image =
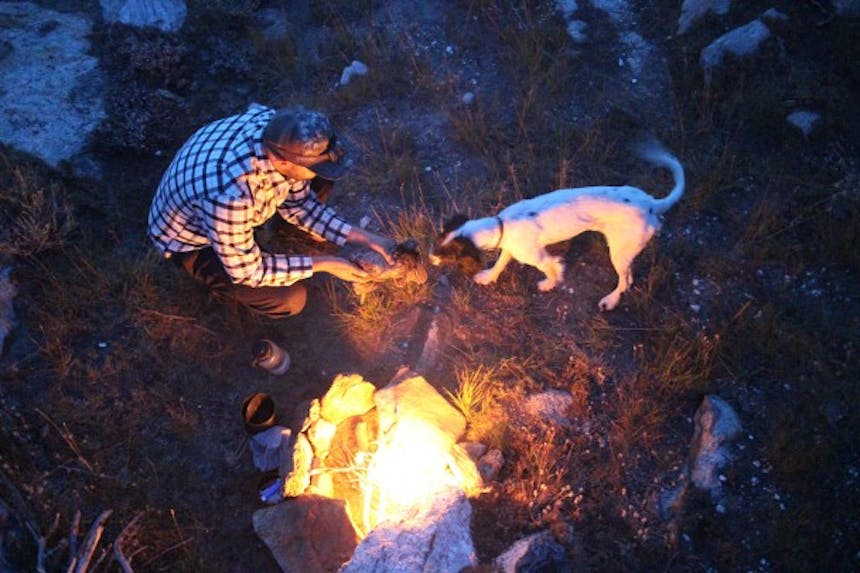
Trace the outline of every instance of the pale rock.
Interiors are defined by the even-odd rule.
[[[807,137],[811,134],[821,118],[820,114],[816,112],[808,110],[796,110],[788,115],[786,119],[792,125],[801,131],[804,136]]]
[[[298,434],[293,447],[292,456],[286,456],[280,474],[285,475],[283,491],[283,496],[287,498],[296,497],[303,493],[310,486],[311,476],[311,471],[313,460],[313,449],[307,437],[303,434]]]
[[[544,392],[531,395],[526,398],[523,405],[523,413],[529,417],[547,423],[563,425],[570,425],[570,417],[569,412],[573,402],[573,398],[570,393],[560,390],[549,390]]]
[[[572,570],[572,565],[566,555],[564,547],[560,545],[549,531],[542,531],[518,540],[507,550],[494,560],[494,565],[500,573],[519,573],[543,571],[551,571],[561,573]]]
[[[397,420],[408,420],[425,424],[452,446],[465,433],[466,421],[463,415],[443,397],[422,377],[413,373],[401,371],[386,387],[377,391],[373,397],[379,416],[379,426],[381,434],[389,431],[396,424]]]
[[[306,433],[313,450],[315,457],[320,460],[325,460],[331,446],[332,440],[335,434],[337,427],[336,425],[324,419],[320,418],[309,427]]]
[[[472,459],[477,461],[479,459],[487,452],[488,446],[479,442],[461,442],[459,445],[464,448],[467,453]]]
[[[465,492],[468,497],[475,497],[486,491],[482,477],[475,463],[468,453],[465,448],[458,444],[454,444],[449,454],[448,465],[449,469],[454,476],[459,487]]]
[[[182,27],[187,13],[187,8],[184,0],[100,0],[103,17],[108,22],[117,22],[136,27],[155,27],[165,32],[176,32]]]
[[[471,521],[471,507],[463,492],[456,488],[448,488],[424,497],[421,504],[412,507],[403,513],[379,524],[359,544],[350,560],[338,573],[405,572],[447,573],[460,571],[478,564],[470,529]]]
[[[726,401],[715,395],[710,395],[705,397],[694,416],[695,429],[690,448],[689,471],[690,480],[696,487],[710,492],[715,495],[719,494],[721,483],[719,479],[719,470],[727,465],[732,458],[729,448],[730,443],[740,435],[742,428],[740,421],[736,413]]]
[[[13,299],[17,291],[15,284],[11,281],[11,267],[5,267],[0,270],[0,356],[2,356],[7,338],[15,326],[16,322]]]
[[[341,87],[348,85],[354,76],[362,76],[367,75],[369,69],[367,65],[362,62],[357,60],[353,60],[350,65],[343,69],[339,83]]]
[[[29,2],[0,2],[0,19],[3,23],[4,56],[0,61],[0,140],[7,145],[37,156],[54,168],[64,161],[72,161],[83,152],[89,136],[106,116],[103,98],[103,77],[96,58],[90,55],[91,22],[84,14],[56,12]]]
[[[708,77],[712,69],[721,64],[726,54],[730,54],[739,57],[747,56],[756,52],[761,44],[771,36],[770,30],[760,19],[756,19],[743,26],[734,29],[719,37],[701,51],[700,62]]]
[[[731,0],[684,0],[681,9],[681,14],[678,21],[678,27],[677,34],[683,34],[689,30],[692,25],[710,12],[721,16],[727,14],[731,4]]]
[[[502,452],[497,449],[491,449],[477,461],[477,467],[480,474],[485,483],[495,480],[504,464],[504,457]]]
[[[343,501],[316,496],[304,495],[254,512],[252,520],[255,533],[268,547],[283,572],[330,573],[336,571],[349,560],[357,544],[356,536],[345,510]]]
[[[321,403],[320,416],[329,422],[336,425],[348,418],[358,415],[363,415],[374,407],[373,393],[377,390],[374,385],[366,381],[359,374],[339,374],[335,378],[331,386],[322,399]]]

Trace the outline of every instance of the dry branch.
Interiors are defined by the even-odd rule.
[[[44,412],[40,408],[35,408],[36,412],[46,420],[60,435],[72,451],[77,456],[77,460],[90,472],[93,473],[94,471],[92,466],[83,456],[67,426],[64,425],[63,430]]]
[[[136,532],[139,519],[147,512],[143,511],[137,514],[123,529],[116,538],[113,544],[114,556],[124,573],[134,573],[130,561],[132,557],[126,557],[123,551],[122,544],[127,538]]]
[[[111,514],[113,510],[104,510],[93,523],[86,538],[77,555],[73,555],[66,573],[86,573],[89,567],[90,562],[99,542],[104,529],[104,524]]]

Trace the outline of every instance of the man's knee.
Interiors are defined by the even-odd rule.
[[[307,288],[302,285],[293,285],[292,290],[287,297],[286,308],[290,315],[297,315],[305,308],[307,300]]]
[[[253,305],[257,311],[271,318],[279,319],[297,315],[304,309],[307,301],[307,290],[305,286],[301,285],[292,285],[288,287],[282,287],[273,289],[267,293],[267,296],[256,305]]]

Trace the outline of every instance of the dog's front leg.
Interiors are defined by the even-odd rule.
[[[477,284],[486,285],[495,282],[500,274],[511,260],[512,258],[511,254],[506,250],[502,250],[494,265],[490,268],[479,272],[475,275],[473,279]]]
[[[560,257],[555,257],[544,251],[539,263],[535,266],[545,274],[545,278],[538,282],[538,288],[541,292],[545,292],[554,289],[559,283],[563,281],[564,276],[565,266]]]

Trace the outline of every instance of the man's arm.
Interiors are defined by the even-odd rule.
[[[241,199],[217,198],[203,202],[204,220],[208,237],[225,270],[235,284],[241,284],[253,287],[288,285],[311,276],[314,269],[312,257],[297,255],[274,255],[263,252],[254,240],[251,206]]]

